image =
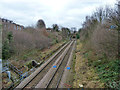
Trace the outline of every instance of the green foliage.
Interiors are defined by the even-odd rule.
[[[97,65],[96,69],[98,74],[99,74],[99,76],[102,82],[106,83],[107,86],[111,88],[118,88],[116,89],[120,88],[119,86],[120,84],[119,75],[120,65],[120,61],[118,60],[114,60],[103,64],[99,64],[103,61],[100,61],[97,63],[95,61],[94,65],[96,63]]]
[[[29,70],[33,67],[32,64],[31,60],[30,62],[29,62],[25,65],[27,66]]]
[[[108,8],[102,8],[98,9],[95,13],[92,14],[92,16],[88,16],[87,15],[86,20],[83,24],[83,28],[81,29],[79,29],[80,36],[80,40],[84,43],[86,49],[87,49],[88,52],[90,48],[91,49],[96,53],[89,55],[91,53],[84,53],[84,58],[85,56],[88,60],[88,65],[93,67],[96,68],[96,71],[99,76],[101,81],[106,84],[107,87],[119,89],[120,87],[119,71],[120,69],[120,60],[114,60],[118,55],[117,56],[118,49],[116,49],[117,45],[116,43],[118,43],[117,38],[118,34],[115,30],[115,33],[109,32],[110,31],[106,32],[107,29],[109,29],[105,27],[110,26],[110,23],[106,22],[103,25],[104,20],[108,20],[109,21],[108,17],[110,17],[112,24],[117,24],[114,22],[118,21],[118,19],[117,14],[115,9],[110,8],[106,7]],[[120,30],[120,24],[118,23],[117,22],[118,30]],[[114,16],[109,16],[112,15]],[[97,39],[100,38],[102,39]]]
[[[76,38],[79,39],[80,38],[79,34],[76,34]]]
[[[58,40],[56,38],[56,43],[58,43]]]
[[[29,56],[25,55],[24,54],[23,59],[27,59],[27,57]]]
[[[3,43],[2,48],[2,59],[7,59],[11,57],[11,56],[14,52],[13,48],[12,50],[13,45],[11,45],[11,43],[13,39],[13,37],[12,32],[9,32],[7,36],[7,37]]]
[[[13,39],[13,35],[12,32],[9,32],[7,36],[7,38],[9,41],[9,43],[11,43]]]
[[[10,52],[9,54],[10,51],[8,50],[10,50],[8,38],[3,44],[2,49],[2,59],[8,59],[10,56]]]
[[[86,59],[88,57],[88,53],[85,53],[84,56]]]
[[[84,53],[84,57],[88,59],[88,66],[94,66],[92,67],[96,69],[96,73],[98,74],[100,81],[104,83],[106,86],[110,88],[114,88],[119,89],[120,87],[119,88],[120,84],[119,76],[120,68],[120,60],[116,59],[118,60],[109,60],[106,55],[107,54],[103,54],[101,57],[100,56],[98,60],[96,56],[96,59],[94,55],[94,58],[89,56],[92,56],[90,55],[90,51],[86,53]]]

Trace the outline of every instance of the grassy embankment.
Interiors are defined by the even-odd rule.
[[[45,60],[49,58],[50,57],[48,57],[44,59],[44,57],[50,54],[51,52],[52,54],[51,55],[55,54],[52,52],[54,51],[58,48],[64,43],[65,43],[65,41],[61,41],[61,42],[55,44],[48,48],[42,49],[44,50],[35,49],[27,51],[26,50],[23,54],[22,52],[19,56],[10,57],[12,58],[10,59],[13,64],[17,67],[19,68],[23,66],[29,66],[25,68],[27,69],[28,70],[31,68],[33,67],[28,65],[32,63],[30,62],[33,60],[35,60],[40,63],[40,62],[44,62]],[[27,70],[24,69],[23,73],[24,72]]]
[[[86,88],[99,88],[106,87],[115,88],[119,88],[120,81],[119,80],[119,71],[120,65],[119,67],[120,63],[119,60],[114,60],[108,61],[106,57],[104,56],[101,58],[94,53],[94,51],[87,51],[85,48],[83,43],[81,43],[78,39],[77,44],[77,46],[75,56],[74,58],[77,58],[73,60],[75,61],[74,66],[75,73],[74,80],[75,78],[73,86],[77,88],[79,87],[79,84],[81,84]]]
[[[43,62],[49,58],[49,57],[44,60],[43,59],[44,57],[51,53],[53,54],[50,55],[52,55],[56,52],[53,53],[53,51],[54,51],[58,48],[67,41],[62,41],[53,45],[48,49],[48,48],[41,50],[35,49],[30,51],[26,51],[19,56],[11,57],[11,63],[17,67],[17,68],[23,72],[23,73],[28,71],[30,69],[34,67],[31,65],[31,61],[34,60],[36,60],[38,62],[44,61]],[[12,82],[10,79],[8,82],[8,77],[6,73],[3,73],[3,78],[2,76],[3,80],[2,82],[4,87],[9,87],[12,83]],[[16,73],[11,70],[11,74],[12,78],[14,81],[15,83],[18,79],[19,82],[19,77]],[[16,62],[15,60],[14,57],[15,58],[17,58]],[[26,61],[22,60],[26,58]]]
[[[5,63],[8,60],[16,67],[24,73],[28,71],[32,68],[33,68],[32,64],[32,60],[34,60],[41,64],[42,63],[46,60],[57,51],[57,49],[61,47],[67,40],[63,40],[61,32],[55,32],[57,31],[49,32],[48,32],[42,28],[40,29],[31,27],[27,27],[23,30],[3,30],[3,36],[2,40],[3,40],[2,54],[2,58]],[[8,78],[6,74],[4,75],[3,73],[3,84],[4,82],[5,86],[9,86],[8,83]],[[20,80],[19,79],[18,75],[11,70],[11,75],[12,77],[15,81],[16,83],[16,80]],[[11,81],[10,79],[9,82]]]
[[[96,88],[103,87],[110,88],[114,88],[119,89],[120,87],[120,81],[119,77],[120,63],[118,49],[118,42],[119,44],[118,38],[119,34],[118,31],[120,30],[119,25],[120,25],[119,20],[118,13],[115,12],[119,9],[106,7],[107,8],[100,8],[96,11],[90,16],[86,16],[86,19],[84,23],[83,24],[83,28],[80,29],[78,33],[80,36],[77,46],[76,54],[75,73],[76,71],[75,84],[74,82],[75,87],[78,87],[78,83],[83,84],[84,87],[89,87]],[[89,82],[87,82],[88,80]],[[93,82],[95,83],[92,83]],[[90,83],[90,86],[89,84]]]
[[[96,73],[94,68],[88,65],[88,59],[86,58],[85,51],[83,47],[83,44],[79,41],[81,40],[77,40],[76,53],[75,51],[74,58],[74,65],[73,63],[74,69],[74,74],[75,72],[74,77],[73,87],[75,88],[79,88],[79,85],[83,85],[83,87],[88,88],[99,88],[97,87],[101,88],[104,87],[104,83],[101,83],[97,73]]]

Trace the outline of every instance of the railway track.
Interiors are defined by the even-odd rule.
[[[64,69],[62,72],[61,76],[59,78],[58,83],[56,87],[57,88],[67,88],[65,87],[70,88],[73,86],[66,84],[68,81],[67,79],[69,78],[70,80],[70,75],[68,74],[72,74],[70,73],[74,70],[72,70],[73,60],[73,54],[75,51],[76,45],[76,41],[75,41],[72,47],[72,51],[71,49],[70,54],[66,65],[67,67],[71,67],[71,70]],[[65,80],[65,78],[66,78],[66,79]],[[69,82],[69,84],[70,84],[70,83]]]
[[[70,48],[64,57],[63,60],[58,68],[58,70],[56,70],[55,74],[54,74],[52,78],[51,76],[51,79],[48,84],[47,84],[45,88],[58,88],[58,86],[62,77],[64,70],[66,67],[66,65],[68,61],[68,59],[70,55],[71,49],[72,51],[73,43]]]
[[[69,56],[73,46],[74,42],[72,41],[65,50],[57,59],[56,61],[53,65],[57,66],[56,67],[56,68],[51,67],[47,73],[46,74],[41,80],[35,87],[36,88],[58,88],[58,86],[62,77],[62,75],[64,71],[64,69],[67,67],[65,67],[67,63]]]
[[[20,88],[24,89],[27,88],[35,88],[35,86],[40,82],[38,81],[42,81],[40,80],[45,76],[48,71],[49,71],[50,67],[52,67],[53,64],[59,57],[66,49],[72,42],[69,42],[63,46],[60,50],[59,49],[57,53],[56,53],[48,60],[40,67],[28,77],[21,82],[15,89]]]

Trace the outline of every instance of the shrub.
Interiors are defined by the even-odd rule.
[[[118,40],[118,31],[120,23],[120,22],[117,22],[120,20],[118,14],[117,12],[116,14],[116,9],[114,9],[106,7],[107,8],[101,8],[94,12],[92,16],[88,16],[87,15],[86,20],[83,24],[83,28],[81,28],[79,32],[80,34],[80,40],[84,42],[84,46],[87,52],[91,51],[95,53],[95,56],[93,53],[91,56],[89,52],[88,54],[86,53],[85,55],[88,59],[88,65],[91,66],[95,67],[97,72],[99,75],[101,81],[105,83],[107,87],[114,88],[115,88],[119,89],[120,84],[119,75],[120,66],[120,61],[118,59]],[[115,29],[111,29],[110,26],[113,25],[117,27]]]
[[[10,58],[11,56],[14,52],[13,47],[12,49],[13,45],[12,44],[13,36],[12,32],[9,32],[6,39],[5,40],[4,42],[3,40],[2,51],[2,58],[3,60],[6,59]]]
[[[79,39],[80,38],[79,34],[76,34],[76,38]]]
[[[2,37],[3,45],[3,50],[4,48],[2,55],[3,53],[3,58],[6,59],[10,58],[11,55],[15,54],[15,56],[19,56],[22,53],[27,50],[28,51],[34,49],[43,49],[52,45],[52,42],[55,41],[55,43],[58,43],[61,39],[62,36],[57,34],[60,32],[57,32],[49,33],[49,36],[48,33],[47,33],[45,28],[40,28],[42,29],[38,28],[31,27],[27,27],[23,30],[3,30],[3,36],[2,34],[3,38]],[[10,55],[8,54],[9,52],[10,54]]]
[[[113,60],[113,61],[102,64],[97,65],[96,70],[97,68],[97,72],[102,82],[103,80],[104,84],[105,82],[107,86],[111,88],[115,88],[119,89],[120,87],[119,88],[120,83],[119,76],[120,67],[119,64],[120,66],[120,61],[118,60]]]

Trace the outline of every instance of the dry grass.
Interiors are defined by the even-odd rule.
[[[85,87],[83,88],[103,88],[104,86],[104,84],[100,82],[98,75],[96,74],[93,68],[88,66],[88,60],[83,57],[84,56],[83,53],[85,52],[82,45],[79,41],[77,41],[78,45],[77,43],[77,47],[76,51],[77,49],[76,56],[75,71],[75,75],[74,79],[75,79],[73,83],[74,88],[79,88],[79,84],[81,84]]]
[[[99,52],[103,54],[106,54],[106,56],[111,57],[115,57],[117,55],[118,49],[118,44],[117,46],[118,40],[118,32],[115,30],[110,30],[106,28],[103,27],[103,25],[99,25],[93,33],[93,35],[91,37],[91,43],[93,47],[91,48],[97,51],[95,52],[98,52],[99,54]]]
[[[80,77],[76,75],[78,77],[81,79],[76,79],[76,81],[75,85],[79,86],[78,85],[78,83],[84,81],[84,80],[86,81],[85,77],[86,77],[88,81],[92,80],[94,81],[95,79],[91,77],[95,77],[97,76],[94,71],[94,70],[90,68],[91,67],[96,69],[96,73],[98,73],[99,79],[99,80],[105,84],[105,87],[118,88],[119,84],[115,81],[118,81],[119,83],[118,77],[117,79],[119,65],[116,63],[119,63],[118,58],[118,35],[119,25],[118,18],[115,16],[118,16],[118,13],[116,13],[116,9],[108,8],[108,7],[104,9],[102,7],[101,10],[97,10],[92,16],[89,16],[83,24],[83,27],[80,32],[80,39],[83,45],[83,50],[79,50],[81,51],[76,54],[78,56],[76,60],[76,68],[77,66],[76,71],[78,74],[78,75],[81,74]],[[81,73],[82,72],[85,70],[80,71],[80,67],[85,68],[86,70],[84,73],[83,77]],[[86,87],[90,86],[95,88],[96,87],[93,83],[89,85],[86,85]],[[112,25],[116,26],[116,28],[110,28],[111,26]],[[108,71],[110,71],[113,73],[108,73]],[[103,15],[106,14],[106,16]],[[81,60],[78,59],[80,58]],[[83,64],[86,63],[88,64]],[[87,83],[88,84],[89,82],[87,82]],[[83,84],[85,83],[80,83]],[[88,65],[89,67],[87,67]],[[103,85],[102,83],[101,85]],[[99,87],[98,85],[97,87]],[[82,51],[84,52],[81,52]],[[105,73],[102,73],[103,72]],[[93,73],[95,74],[92,74]],[[114,75],[115,74],[117,75]],[[113,78],[115,79],[112,79]],[[113,84],[114,83],[116,84]]]
[[[4,42],[6,38],[8,33],[11,32],[13,33],[13,41],[12,45],[13,45],[12,47],[14,48],[15,52],[16,55],[20,55],[19,54],[24,52],[25,50],[40,49],[40,50],[46,48],[46,47],[50,47],[51,45],[55,44],[55,40],[58,39],[58,42],[62,40],[60,35],[57,33],[54,34],[56,35],[48,33],[47,34],[46,30],[38,30],[34,28],[30,27],[32,28],[29,27],[22,31],[4,30],[3,33],[3,42]]]
[[[85,41],[85,45],[84,43],[86,50],[90,51],[88,50],[93,50],[96,54],[103,55],[107,56],[108,59],[110,56],[111,60],[112,58],[116,58],[118,55],[118,31],[115,29],[110,29],[110,25],[113,25],[111,24],[113,23],[109,24],[107,21],[105,24],[99,24],[91,31],[93,32],[88,33],[89,30],[81,31],[80,38],[81,41]],[[85,33],[87,33],[89,37],[88,36],[87,38]]]
[[[59,43],[58,43],[49,47],[50,48],[46,48],[42,50],[36,49],[24,51],[24,53],[21,53],[18,55],[10,58],[11,63],[17,67],[20,68],[26,64],[27,63],[31,61],[32,60],[37,60],[35,61],[39,62],[44,59],[42,58],[44,57],[50,53],[54,50],[55,50],[65,42],[61,42]]]
[[[31,33],[29,30],[29,32],[25,31],[14,31],[13,33],[14,39],[14,43],[16,47],[16,49],[20,49],[16,51],[20,51],[19,52],[26,49],[30,49],[37,48],[42,49],[49,46],[51,41],[50,39],[42,34],[41,31],[36,30],[32,31],[31,29]]]
[[[21,31],[20,30],[14,31],[16,30],[4,30],[3,33],[3,43],[7,37],[7,34],[10,32],[12,32],[13,36],[13,39],[12,46],[9,47],[12,47],[14,49],[15,53],[15,54],[11,56],[12,57],[8,59],[12,62],[13,66],[14,65],[19,68],[20,68],[27,62],[31,60],[37,60],[38,62],[44,58],[47,54],[51,52],[57,48],[62,44],[64,43],[59,41],[63,40],[59,37],[62,37],[57,33],[53,32],[55,33],[55,35],[52,33],[51,32],[49,33],[46,32],[45,28],[40,29],[40,30],[36,28],[30,27],[26,27],[28,28],[24,28],[26,29]],[[57,44],[55,43],[57,42],[52,42],[56,40],[56,38],[58,38],[58,42],[61,42]],[[57,45],[54,45],[55,44]]]

